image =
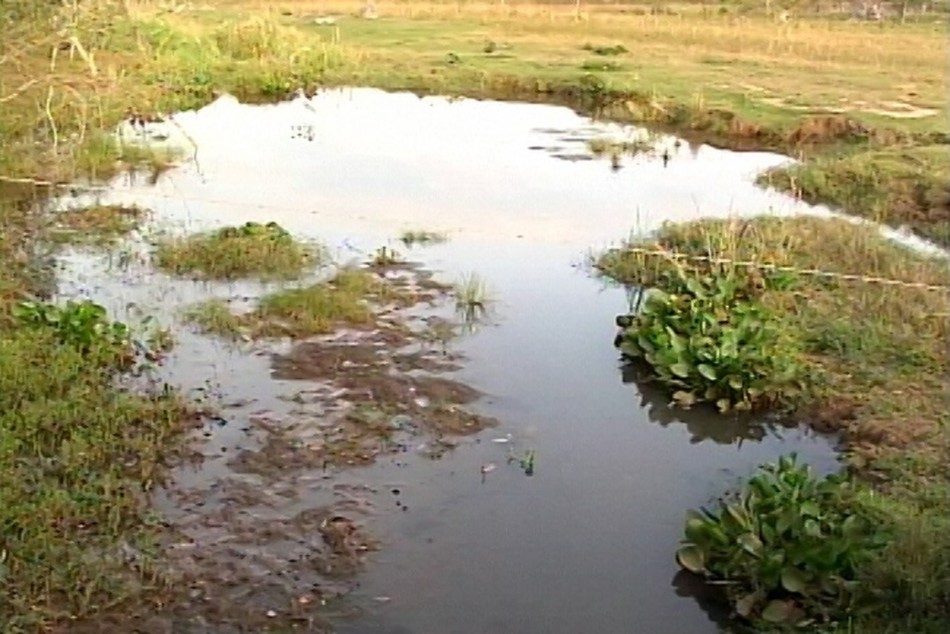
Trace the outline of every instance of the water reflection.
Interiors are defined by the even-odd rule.
[[[700,404],[688,410],[671,406],[669,393],[665,388],[651,381],[651,377],[641,364],[626,362],[621,365],[620,373],[623,384],[636,384],[640,408],[647,413],[649,420],[663,427],[680,424],[684,424],[690,435],[690,444],[696,444],[709,441],[719,444],[737,444],[740,448],[745,441],[760,442],[768,436],[782,437],[781,430],[794,429],[798,424],[776,417],[770,417],[742,412],[720,414],[711,407]]]

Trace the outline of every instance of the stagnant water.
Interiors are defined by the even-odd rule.
[[[229,596],[237,604],[276,613],[286,610],[268,580],[294,569],[293,593],[322,580],[294,567],[308,541],[253,537],[254,523],[346,499],[381,546],[357,577],[347,603],[359,608],[357,617],[335,619],[337,631],[424,634],[630,632],[657,634],[717,632],[721,614],[695,595],[695,582],[678,572],[674,557],[686,509],[708,503],[764,462],[794,450],[823,472],[837,467],[831,441],[802,430],[751,425],[698,412],[670,411],[662,395],[637,386],[624,374],[612,344],[614,316],[628,308],[625,292],[595,280],[579,265],[588,253],[665,222],[707,215],[825,213],[753,185],[755,174],[788,160],[769,153],[736,153],[659,138],[671,156],[667,164],[655,156],[626,157],[619,169],[588,156],[586,140],[603,135],[625,138],[631,129],[597,123],[562,107],[434,98],[359,89],[332,91],[278,105],[246,106],[226,97],[175,119],[199,151],[153,183],[122,177],[100,194],[102,201],[140,204],[155,211],[160,224],[178,232],[252,221],[276,221],[298,236],[319,239],[341,259],[362,258],[409,227],[448,232],[449,242],[408,252],[447,282],[473,271],[486,280],[494,299],[492,322],[452,345],[466,356],[457,378],[485,393],[476,408],[502,422],[435,461],[415,451],[365,468],[264,479],[232,471],[227,462],[238,450],[260,446],[247,421],[263,412],[278,424],[295,415],[305,383],[272,379],[269,357],[178,328],[178,346],[161,372],[165,379],[195,394],[212,394],[224,417],[197,434],[203,465],[175,470],[177,494],[158,498],[159,507],[194,540],[188,547],[210,557],[231,558]],[[75,250],[62,260],[60,295],[93,297],[124,316],[147,313],[173,324],[183,306],[211,295],[253,299],[265,290],[257,284],[199,284],[172,279],[135,264]],[[536,464],[532,477],[504,460],[511,451],[535,450]],[[232,631],[191,624],[176,631]],[[238,503],[241,485],[258,497]]]

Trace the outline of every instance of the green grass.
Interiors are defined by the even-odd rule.
[[[226,301],[219,299],[210,299],[192,306],[185,311],[184,317],[187,322],[196,326],[201,332],[219,335],[233,339],[239,338],[242,334],[242,318],[231,311]]]
[[[338,325],[364,325],[372,322],[372,313],[366,301],[372,295],[378,292],[380,283],[373,275],[364,271],[343,270],[330,281],[299,289],[290,289],[266,296],[261,301],[260,305],[251,318],[255,323],[255,332],[262,335],[272,335],[277,334],[298,337],[328,333]]]
[[[189,276],[200,279],[221,279],[254,278],[262,280],[298,278],[310,268],[320,262],[321,252],[295,240],[285,230],[275,223],[264,225],[256,223],[247,223],[240,227],[227,227],[210,232],[178,238],[172,238],[159,241],[156,252],[157,265],[162,269],[180,276]]]
[[[392,298],[394,291],[369,272],[360,270],[342,270],[332,279],[305,287],[286,289],[264,296],[253,311],[239,315],[232,312],[224,300],[212,299],[198,304],[186,310],[185,319],[204,332],[234,339],[245,337],[253,338],[287,336],[297,338],[329,333],[342,326],[360,327],[373,323],[374,319],[369,301]]]
[[[119,205],[97,205],[89,207],[70,209],[53,214],[52,218],[54,226],[49,235],[52,240],[58,243],[105,246],[111,245],[141,226],[147,215],[146,211],[138,207],[127,207]]]
[[[142,498],[143,490],[159,483],[170,450],[183,427],[184,412],[174,394],[151,396],[124,392],[115,388],[116,359],[110,346],[83,351],[55,337],[54,332],[44,329],[4,329],[0,344],[0,524],[4,537],[0,581],[0,623],[5,631],[37,631],[43,625],[88,615],[126,600],[139,600],[145,591],[161,586],[153,543],[158,531]],[[138,568],[128,565],[125,554],[139,552]]]
[[[939,530],[950,516],[950,439],[947,432],[946,395],[950,389],[946,368],[948,329],[946,292],[798,275],[792,289],[765,290],[760,301],[777,314],[786,335],[796,338],[802,351],[797,362],[805,364],[812,378],[794,405],[795,416],[821,430],[842,433],[851,464],[877,490],[874,497],[899,529],[893,543],[868,571],[868,585],[886,592],[878,613],[857,622],[855,632],[942,631],[950,621],[947,598],[950,587],[950,533]],[[842,221],[810,218],[782,219],[763,217],[750,222],[710,220],[664,227],[655,241],[641,245],[696,256],[713,256],[849,274],[859,274],[933,285],[947,284],[947,261],[927,258],[881,237],[874,229]],[[596,263],[604,275],[627,284],[652,284],[669,264],[660,258],[638,254],[622,247],[603,254]]]

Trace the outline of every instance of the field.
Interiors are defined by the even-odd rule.
[[[64,230],[34,206],[49,190],[30,181],[102,180],[136,165],[165,170],[168,158],[117,150],[110,137],[112,127],[132,112],[148,116],[201,106],[225,91],[254,102],[273,101],[324,86],[359,85],[441,94],[559,103],[614,120],[645,123],[726,148],[774,150],[802,159],[800,165],[760,176],[762,183],[950,245],[950,216],[945,13],[908,14],[906,21],[849,20],[847,14],[791,10],[787,20],[747,4],[566,4],[387,1],[378,4],[379,19],[364,19],[360,2],[220,0],[202,3],[84,0],[59,9],[59,3],[15,0],[0,7],[0,377],[0,469],[0,527],[17,539],[0,547],[0,589],[13,600],[0,604],[0,623],[22,631],[100,612],[163,587],[150,558],[132,584],[111,557],[83,567],[91,552],[111,552],[129,542],[148,555],[159,527],[137,493],[157,483],[188,421],[188,407],[173,395],[118,390],[115,380],[128,372],[130,337],[93,314],[78,331],[47,331],[17,310],[16,302],[46,293],[52,280],[46,247]],[[798,409],[803,421],[841,433],[855,471],[871,486],[901,535],[867,581],[895,608],[841,627],[854,632],[944,632],[950,617],[950,484],[948,474],[946,295],[930,291],[849,284],[806,286],[807,303],[772,297],[786,329],[803,338],[807,362],[828,381]],[[876,240],[858,226],[794,221],[780,226],[757,224],[756,241],[741,245],[730,225],[701,224],[666,235],[664,247],[690,252],[700,240],[736,258],[765,253],[787,265],[877,276],[936,286],[946,283],[946,266]],[[105,242],[135,226],[138,215],[103,217]],[[175,266],[211,272],[214,263],[185,261],[181,251],[168,251]],[[313,255],[292,244],[287,267],[299,270]],[[130,469],[121,467],[130,451],[139,456]],[[40,459],[54,455],[61,461],[53,469]],[[94,229],[69,225],[70,235]]]

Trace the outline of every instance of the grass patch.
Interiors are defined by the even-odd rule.
[[[215,334],[234,339],[239,338],[242,334],[242,319],[231,311],[226,301],[219,299],[209,299],[193,306],[186,310],[184,314],[185,320],[194,325],[203,333]]]
[[[179,276],[189,276],[200,279],[222,279],[255,278],[263,280],[299,278],[307,269],[320,262],[320,253],[315,249],[298,242],[285,230],[273,221],[265,225],[249,222],[239,227],[227,227],[210,232],[179,238],[169,239],[159,242],[156,253],[158,267]]]
[[[49,234],[52,240],[58,243],[103,246],[111,245],[140,227],[147,216],[147,212],[142,208],[117,205],[96,205],[94,206],[57,212],[53,215],[54,228]]]
[[[816,158],[804,164],[773,171],[760,177],[759,182],[770,184],[795,193],[810,203],[831,203],[852,214],[894,226],[906,225],[920,235],[944,246],[950,245],[950,192],[947,185],[947,176],[950,172],[950,155],[946,146],[929,146],[916,148],[879,150],[854,154]]]
[[[234,314],[225,301],[217,299],[208,300],[190,308],[185,315],[185,319],[205,332],[220,335],[231,339],[286,336],[298,338],[329,333],[340,327],[347,326],[361,327],[375,322],[371,305],[373,301],[383,302],[398,298],[398,292],[374,275],[364,270],[342,270],[332,279],[305,287],[288,289],[264,296],[253,311],[243,314]]]
[[[950,454],[945,403],[950,384],[947,373],[948,311],[946,291],[879,284],[799,273],[780,285],[770,284],[771,270],[742,268],[742,276],[757,287],[755,303],[774,315],[782,335],[793,339],[798,349],[790,363],[801,365],[810,379],[790,404],[793,415],[820,430],[841,432],[847,443],[851,464],[876,489],[872,498],[896,529],[885,551],[860,569],[864,591],[883,591],[872,614],[854,615],[856,631],[863,632],[942,631],[950,618],[946,601],[950,580],[950,533],[936,535],[933,526],[943,526],[950,511],[950,475],[946,468]],[[845,274],[860,274],[927,285],[947,284],[947,260],[927,257],[882,237],[875,229],[840,220],[762,217],[749,221],[707,220],[664,227],[655,238],[635,245],[682,255],[758,262]],[[647,255],[623,247],[603,253],[596,264],[602,273],[626,285],[668,288],[666,280],[685,267],[693,278],[725,279],[738,273],[738,267]],[[721,313],[714,323],[731,318]]]
[[[142,493],[160,481],[170,450],[181,429],[185,412],[173,393],[135,394],[116,389],[116,381],[128,366],[129,343],[124,326],[109,322],[99,313],[80,306],[73,309],[39,309],[22,317],[22,326],[4,328],[0,346],[0,522],[4,537],[0,587],[6,599],[0,603],[0,623],[5,631],[37,631],[56,622],[82,617],[128,600],[135,600],[162,584],[153,543],[159,527],[152,521]],[[93,317],[84,321],[54,319],[82,312]],[[128,565],[130,553],[135,554],[136,566]]]

